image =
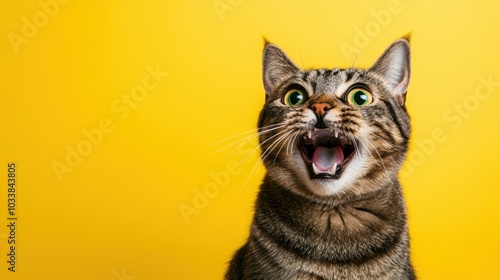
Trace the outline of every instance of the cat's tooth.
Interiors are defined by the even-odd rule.
[[[338,132],[339,131],[335,130],[335,138],[338,138]]]
[[[320,172],[315,164],[316,163],[312,163],[313,170],[316,175],[320,174],[322,172]]]
[[[312,138],[312,130],[309,130],[308,133],[309,140],[310,139]]]
[[[337,167],[337,163],[334,163],[334,164],[330,171],[331,174],[334,175],[336,174]]]

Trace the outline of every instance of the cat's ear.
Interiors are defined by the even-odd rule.
[[[300,71],[300,70],[293,62],[280,48],[273,44],[266,42],[263,53],[263,80],[266,93],[266,97],[275,91],[277,87],[285,80]]]
[[[401,105],[404,105],[406,94],[410,79],[411,68],[410,63],[410,50],[409,37],[408,37],[397,40],[391,44],[368,71],[376,73],[382,77],[386,81],[390,91],[397,99]]]

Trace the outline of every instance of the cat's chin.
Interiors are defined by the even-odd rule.
[[[304,163],[308,170],[310,179],[331,180],[338,180],[342,175],[344,171],[352,160],[355,155],[355,149],[356,143],[341,131],[331,128],[319,129],[315,128],[305,133],[298,142],[298,148]]]

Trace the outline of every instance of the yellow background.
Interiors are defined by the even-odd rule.
[[[199,1],[90,1],[72,0],[65,4],[47,0],[2,1],[0,8],[0,176],[3,185],[0,190],[0,279],[221,279],[231,255],[247,238],[254,200],[263,172],[263,167],[254,168],[258,162],[255,138],[251,138],[264,97],[261,75],[262,36],[279,45],[302,67],[369,67],[392,41],[412,31],[412,75],[407,102],[413,125],[412,145],[402,181],[409,210],[413,260],[419,279],[499,279],[500,239],[498,159],[500,72],[499,3],[494,1],[286,1],[241,0]],[[7,162],[17,162],[17,273],[7,272]],[[58,178],[54,168],[55,162],[67,165],[68,150],[84,147],[88,141],[83,132],[95,131],[103,120],[113,125],[81,160]],[[148,68],[168,73],[125,115],[112,108],[137,90],[149,76]],[[26,21],[40,25],[24,35]],[[345,49],[359,48],[357,59]],[[47,13],[40,3],[55,3]],[[492,80],[487,88],[481,81]],[[25,38],[13,44],[12,38]]]

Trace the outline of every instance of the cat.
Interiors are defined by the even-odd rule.
[[[263,77],[266,99],[258,124],[263,163],[267,171],[260,188],[255,205],[255,211],[248,241],[234,254],[224,279],[350,279],[417,279],[410,260],[407,212],[398,178],[398,173],[405,159],[411,130],[409,116],[405,107],[406,94],[410,78],[410,45],[408,36],[393,42],[369,69],[348,68],[302,70],[276,45],[266,42],[263,53]]]

